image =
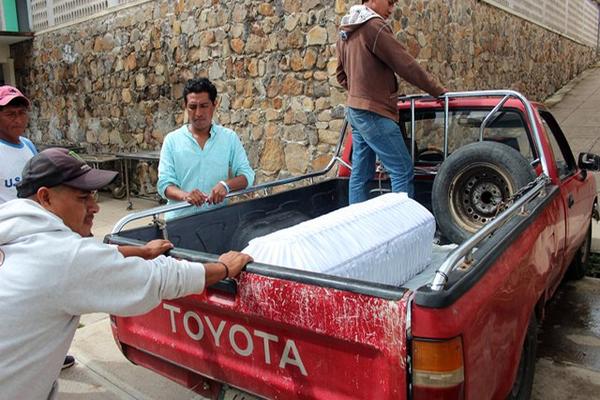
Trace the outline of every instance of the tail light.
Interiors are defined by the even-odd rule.
[[[412,396],[414,400],[426,399],[431,400],[457,400],[464,399],[464,370],[462,340],[459,336],[449,340],[438,341],[414,338],[412,344],[413,348],[412,367]]]

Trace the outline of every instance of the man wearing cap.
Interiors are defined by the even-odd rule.
[[[22,136],[27,127],[29,119],[28,114],[30,102],[17,88],[8,85],[0,86],[0,158],[2,162],[0,166],[0,204],[17,198],[16,185],[20,182],[22,169],[27,161],[38,152],[30,140]],[[75,362],[74,356],[68,355],[64,359],[63,368],[71,367]]]
[[[37,150],[30,140],[22,136],[27,127],[29,119],[28,114],[30,102],[17,88],[8,85],[0,86],[0,161],[0,204],[17,198],[17,185],[21,180],[21,173],[27,161],[37,154]],[[122,246],[117,247],[124,256],[138,256],[146,258],[153,258],[172,248],[168,241],[158,240],[149,242],[144,247]],[[75,362],[74,356],[66,355],[63,364],[63,369],[73,366]]]
[[[134,257],[125,257],[114,247],[90,238],[94,215],[99,210],[94,198],[94,191],[109,184],[116,177],[116,172],[93,169],[64,149],[52,148],[41,152],[27,162],[17,189],[19,199],[0,205],[0,313],[2,320],[0,328],[0,391],[2,398],[42,399],[55,398],[58,390],[56,381],[64,358],[79,322],[80,314],[102,312],[126,316],[142,314],[156,307],[164,299],[171,299],[201,292],[208,286],[228,277],[235,277],[251,259],[248,255],[236,252],[229,252],[220,256],[217,262],[203,264],[161,256],[151,260]]]
[[[28,124],[28,111],[30,104],[29,100],[16,88],[8,85],[0,86],[0,159],[3,161],[0,165],[0,204],[17,197],[16,186],[19,182],[21,178],[21,172],[26,162],[37,153],[36,148],[30,140],[22,136],[26,129]]]

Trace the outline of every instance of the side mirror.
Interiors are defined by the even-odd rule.
[[[600,156],[590,153],[580,153],[578,159],[578,167],[583,170],[596,171],[600,171]]]

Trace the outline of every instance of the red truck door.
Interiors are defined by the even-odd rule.
[[[563,266],[571,260],[588,230],[589,218],[591,210],[588,201],[583,200],[589,196],[588,189],[590,185],[585,181],[591,177],[584,178],[579,172],[571,150],[561,129],[551,113],[541,110],[539,113],[548,139],[551,145],[556,172],[560,180],[560,189],[566,216],[565,222],[566,228],[564,242]],[[562,268],[559,267],[558,276],[561,277]]]

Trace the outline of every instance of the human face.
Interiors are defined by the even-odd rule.
[[[64,185],[50,188],[43,187],[38,190],[37,196],[38,200],[42,206],[61,218],[66,226],[83,237],[87,237],[92,236],[92,228],[94,216],[100,209],[94,198],[94,192],[72,188]]]
[[[29,118],[28,115],[28,111],[26,107],[22,106],[6,105],[0,111],[0,139],[16,144],[19,144],[19,136],[22,136],[27,127]]]
[[[395,6],[396,0],[370,0],[365,3],[366,7],[367,6],[378,14],[385,19],[388,19],[392,13]]]
[[[217,104],[212,102],[207,92],[202,92],[200,93],[190,93],[186,96],[186,100],[185,104],[189,119],[192,128],[192,132],[198,134],[205,134],[209,133],[212,122],[213,115]]]

